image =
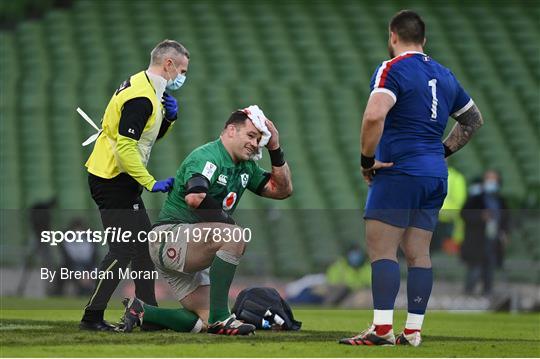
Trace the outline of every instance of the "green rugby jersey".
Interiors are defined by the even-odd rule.
[[[189,179],[195,174],[201,174],[209,180],[210,184],[208,194],[221,203],[223,210],[229,214],[233,213],[240,199],[246,188],[253,192],[259,194],[271,175],[256,164],[253,160],[240,162],[235,164],[219,138],[197,148],[188,155],[181,165],[176,174],[173,188],[169,194],[160,212],[157,223],[173,222],[186,223],[197,223],[202,221],[185,202],[186,191],[185,186]]]

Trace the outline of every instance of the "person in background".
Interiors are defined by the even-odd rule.
[[[89,241],[88,234],[84,233],[81,237],[81,241],[76,241],[70,242],[64,241],[59,247],[61,251],[61,260],[60,267],[67,268],[72,271],[93,271],[97,266],[98,254],[97,247]],[[56,294],[61,295],[65,294],[65,286],[66,282],[72,282],[75,288],[75,294],[78,296],[83,296],[91,294],[93,288],[93,284],[92,280],[83,278],[75,279],[66,280],[59,280]],[[82,218],[74,218],[70,223],[66,231],[86,231],[89,227]]]
[[[461,256],[467,267],[464,292],[469,295],[474,294],[474,289],[481,278],[483,285],[483,295],[490,295],[493,289],[494,273],[496,267],[502,267],[505,246],[507,241],[507,237],[509,220],[506,202],[499,192],[501,185],[501,176],[496,170],[489,170],[484,173],[482,191],[478,192],[478,188],[471,188],[471,194],[467,200],[461,212],[461,216],[465,223],[465,237],[461,249]]]
[[[326,273],[309,274],[287,285],[286,289],[288,301],[292,304],[314,304],[337,305],[344,301],[351,293],[363,289],[369,289],[371,282],[371,267],[359,245],[355,244],[348,249],[344,254],[333,262],[327,269]]]
[[[362,251],[358,245],[355,245],[348,250],[345,256],[342,257],[337,260],[327,269],[326,276],[327,283],[333,285],[344,285],[351,291],[369,287],[371,282],[371,266],[366,260]]]
[[[29,213],[30,231],[31,238],[29,238],[28,251],[25,257],[21,277],[17,289],[17,295],[20,296],[24,295],[29,276],[36,258],[39,257],[39,266],[51,265],[51,253],[50,246],[46,244],[42,244],[40,241],[42,231],[47,231],[51,229],[51,225],[52,213],[56,207],[58,202],[56,196],[47,200],[36,202],[30,209]],[[56,283],[52,283],[47,289],[48,294],[53,294],[56,290]]]
[[[464,231],[464,225],[460,216],[460,212],[467,198],[467,185],[465,177],[455,167],[448,166],[448,182],[447,195],[443,203],[439,216],[439,220],[433,236],[433,241],[431,247],[432,250],[438,250],[442,248],[446,253],[453,254],[458,253],[459,249],[458,245],[463,241]]]
[[[480,176],[476,176],[471,182],[468,188],[468,191],[467,198],[479,195],[483,193],[483,178]]]

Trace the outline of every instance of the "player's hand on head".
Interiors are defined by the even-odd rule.
[[[162,103],[165,109],[165,118],[170,121],[173,121],[177,119],[178,105],[177,101],[173,96],[168,94],[169,93],[164,92],[162,98]]]
[[[267,119],[266,121],[266,125],[268,129],[271,134],[271,139],[270,137],[268,144],[265,146],[270,150],[274,150],[280,147],[279,140],[279,133],[273,122]]]
[[[154,184],[154,185],[151,192],[168,192],[172,189],[174,182],[174,177],[170,177],[164,180],[158,181]]]
[[[376,159],[374,165],[370,168],[366,169],[362,168],[362,174],[367,184],[370,185],[377,170],[383,168],[387,168],[393,166],[393,163],[382,162],[377,160]]]

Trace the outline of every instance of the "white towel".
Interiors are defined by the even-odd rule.
[[[262,149],[268,144],[271,134],[266,125],[267,118],[262,111],[257,105],[253,105],[241,110],[248,116],[248,117],[252,122],[257,129],[262,132],[262,136],[260,141],[258,150],[257,154],[253,155],[252,158],[254,160],[260,160],[262,157]]]

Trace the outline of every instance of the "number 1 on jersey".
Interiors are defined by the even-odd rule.
[[[431,121],[436,121],[437,119],[437,109],[438,101],[436,92],[436,88],[437,80],[435,79],[430,79],[432,80],[428,81],[428,86],[431,87],[432,98],[431,113]]]

